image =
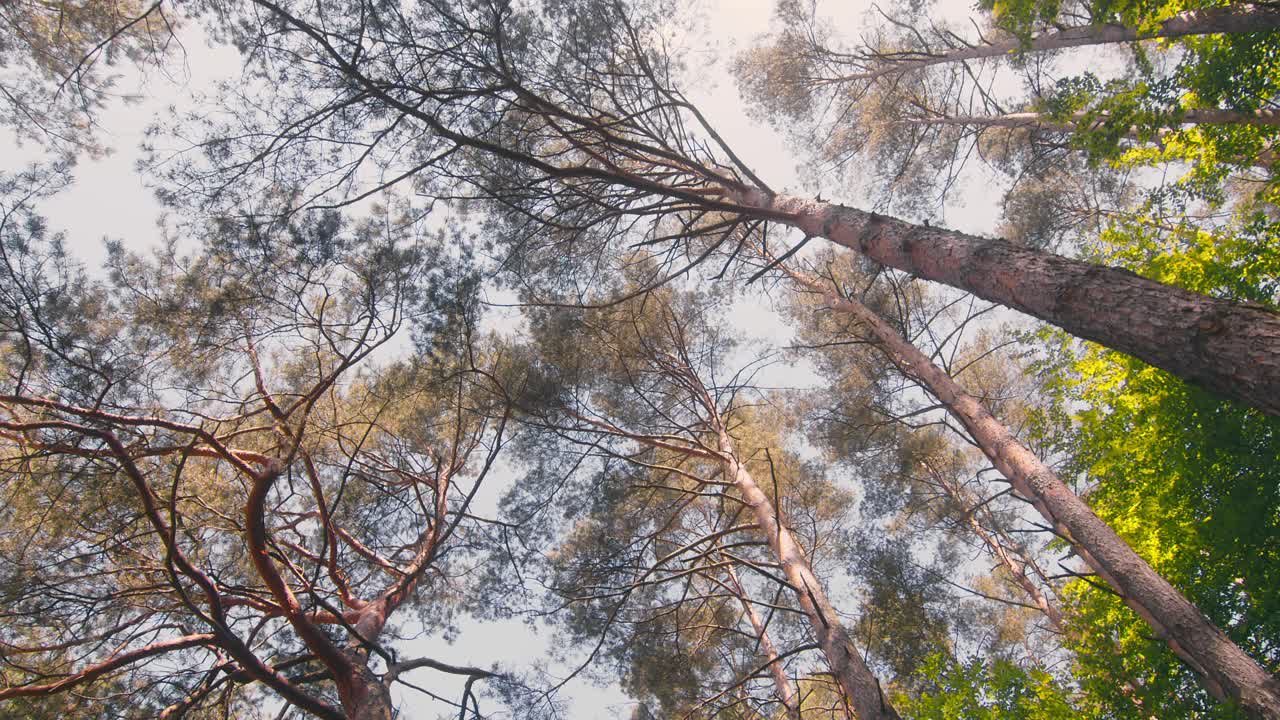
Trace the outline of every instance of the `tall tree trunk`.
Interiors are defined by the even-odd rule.
[[[774,680],[776,693],[785,710],[787,717],[791,720],[801,720],[799,700],[794,686],[789,678],[763,621],[741,584],[733,565],[728,565],[726,569],[730,584],[737,596],[759,642],[760,653],[765,657],[769,664],[769,668]]]
[[[1280,684],[1142,559],[1044,464],[972,396],[885,321],[861,303],[831,294],[815,281],[793,272],[792,278],[823,295],[834,310],[848,314],[864,325],[887,356],[903,373],[920,381],[967,430],[978,446],[1017,491],[1027,498],[1056,531],[1071,541],[1080,557],[1134,609],[1184,662],[1197,673],[1206,689],[1219,700],[1233,699],[1252,718],[1280,719]]]
[[[726,478],[731,479],[751,510],[760,529],[764,534],[788,582],[792,587],[844,696],[850,701],[859,720],[900,720],[900,716],[888,703],[877,680],[868,668],[813,572],[804,551],[795,541],[789,530],[780,523],[776,508],[738,459],[730,437],[721,424],[717,429],[719,449]]]
[[[1147,33],[1119,24],[1111,23],[1069,28],[1042,33],[1025,44],[1017,38],[936,52],[919,51],[910,55],[908,51],[882,56],[873,53],[857,62],[864,70],[830,78],[827,82],[864,81],[942,64],[1006,56],[1022,51],[1047,51],[1094,45],[1223,33],[1246,33],[1280,29],[1280,11],[1270,6],[1239,3],[1226,6],[1183,11],[1162,22],[1156,31]]]
[[[755,190],[729,192],[726,198],[761,217],[797,227],[809,236],[822,237],[854,250],[879,263],[964,290],[1058,326],[1075,335],[1128,354],[1234,400],[1280,416],[1280,313],[1260,306],[1236,304],[1145,279],[1127,270],[1102,266],[1016,245],[1003,240],[981,238],[954,230],[915,224],[836,204]]]

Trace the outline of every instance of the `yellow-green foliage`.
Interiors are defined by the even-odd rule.
[[[1075,408],[1074,464],[1089,486],[1087,497],[1095,511],[1164,577],[1171,581],[1251,654],[1274,671],[1280,664],[1280,600],[1273,591],[1280,579],[1280,420],[1218,398],[1120,353],[1089,345],[1055,378],[1062,406]],[[1210,699],[1193,676],[1117,597],[1079,580],[1066,587],[1073,629],[1068,636],[1082,690],[1109,713],[1124,717],[1142,708],[1142,716],[1236,718],[1235,711]],[[1272,300],[1280,250],[1273,237],[1250,239],[1187,229],[1172,234],[1136,221],[1114,227],[1103,236],[1100,249],[1107,259],[1154,278],[1202,292],[1255,301]]]

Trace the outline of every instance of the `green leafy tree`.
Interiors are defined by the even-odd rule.
[[[1044,671],[1027,671],[1007,661],[999,660],[988,662],[978,659],[959,661],[942,654],[931,656],[921,672],[928,688],[916,697],[903,697],[901,702],[908,713],[918,720],[1065,720],[1089,715],[1073,705],[1070,691]]]
[[[1280,665],[1277,595],[1262,588],[1273,587],[1280,570],[1280,546],[1276,542],[1280,512],[1280,480],[1274,460],[1280,452],[1280,427],[1274,419],[1220,399],[1140,362],[1093,346],[1076,348],[1058,338],[1053,349],[1071,359],[1054,371],[1058,401],[1076,421],[1069,447],[1093,508],[1163,574],[1184,591],[1231,636],[1274,673]],[[1102,707],[1119,717],[1137,706],[1143,714],[1238,718],[1238,710],[1213,704],[1196,686],[1196,677],[1172,657],[1113,596],[1081,581],[1068,588],[1075,617],[1069,637],[1082,688]],[[1268,235],[1252,239],[1135,222],[1113,227],[1100,250],[1113,261],[1171,283],[1258,304],[1274,306],[1280,249]]]

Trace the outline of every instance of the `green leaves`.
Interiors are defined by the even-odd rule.
[[[1108,264],[1129,268],[1146,277],[1202,293],[1239,301],[1274,306],[1280,285],[1280,236],[1270,224],[1261,219],[1235,225],[1219,230],[1206,230],[1187,225],[1167,226],[1150,217],[1132,216],[1118,220],[1103,232],[1097,243],[1099,259]]]
[[[1073,464],[1089,488],[1088,498],[1095,512],[1250,654],[1273,669],[1280,664],[1280,598],[1267,591],[1280,581],[1280,420],[1225,401],[1120,353],[1087,345],[1054,378],[1060,408],[1074,408]],[[1118,597],[1078,580],[1066,589],[1073,615],[1067,645],[1074,653],[1074,672],[1086,696],[1109,715],[1234,718],[1237,711],[1214,701],[1199,686],[1197,679]],[[1165,226],[1147,217],[1118,220],[1101,236],[1096,248],[1101,260],[1189,289],[1242,301],[1275,305],[1280,247],[1268,226],[1235,226],[1240,232],[1212,232],[1187,226]]]
[[[903,697],[897,701],[904,715],[920,720],[1054,720],[1081,717],[1081,710],[1072,706],[1070,691],[1044,671],[1023,669],[1008,661],[999,659],[989,662],[977,657],[962,662],[941,652],[930,657],[921,670],[929,686],[916,697]]]
[[[980,0],[979,7],[991,13],[997,26],[1020,38],[1025,43],[1029,43],[1035,31],[1054,22],[1058,17],[1062,9],[1060,0]]]

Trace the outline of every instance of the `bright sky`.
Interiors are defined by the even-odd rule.
[[[120,88],[143,97],[134,104],[117,103],[101,116],[102,139],[115,150],[110,157],[98,160],[82,159],[76,169],[76,184],[71,190],[47,202],[42,208],[54,227],[68,232],[68,247],[91,268],[102,265],[104,238],[120,239],[130,248],[141,249],[158,242],[158,205],[134,166],[145,128],[172,106],[189,105],[217,79],[235,76],[240,62],[235,50],[209,47],[195,27],[188,27],[181,36],[185,49],[185,63],[171,78],[155,73],[141,77],[127,67]],[[713,0],[705,14],[708,48],[700,56],[713,63],[709,70],[698,74],[699,84],[685,88],[742,157],[776,188],[812,186],[814,178],[795,173],[798,160],[778,135],[752,122],[742,106],[733,79],[723,63],[769,28],[772,0]],[[539,636],[518,621],[498,623],[467,623],[458,642],[450,645],[431,635],[409,643],[406,649],[447,662],[486,666],[496,659],[518,667],[520,663],[540,664],[551,639],[545,631]],[[595,688],[579,680],[567,686],[573,720],[595,720],[629,716],[631,708],[616,688]],[[764,303],[743,303],[736,307],[732,321],[744,331],[772,345],[786,344],[789,333]],[[425,720],[449,711],[446,706],[423,701],[423,695],[399,687],[405,720]],[[992,224],[992,207],[979,201],[978,208],[947,217],[950,223],[969,230],[987,230]],[[39,147],[16,148],[8,138],[0,138],[0,155],[7,170],[41,158]],[[418,671],[408,678],[456,699],[461,684],[454,690],[431,671]],[[868,3],[836,3],[846,30],[860,19]],[[780,367],[764,379],[765,385],[797,383],[797,373]],[[826,195],[840,199],[840,193],[828,190]],[[859,198],[841,198],[857,204]]]

